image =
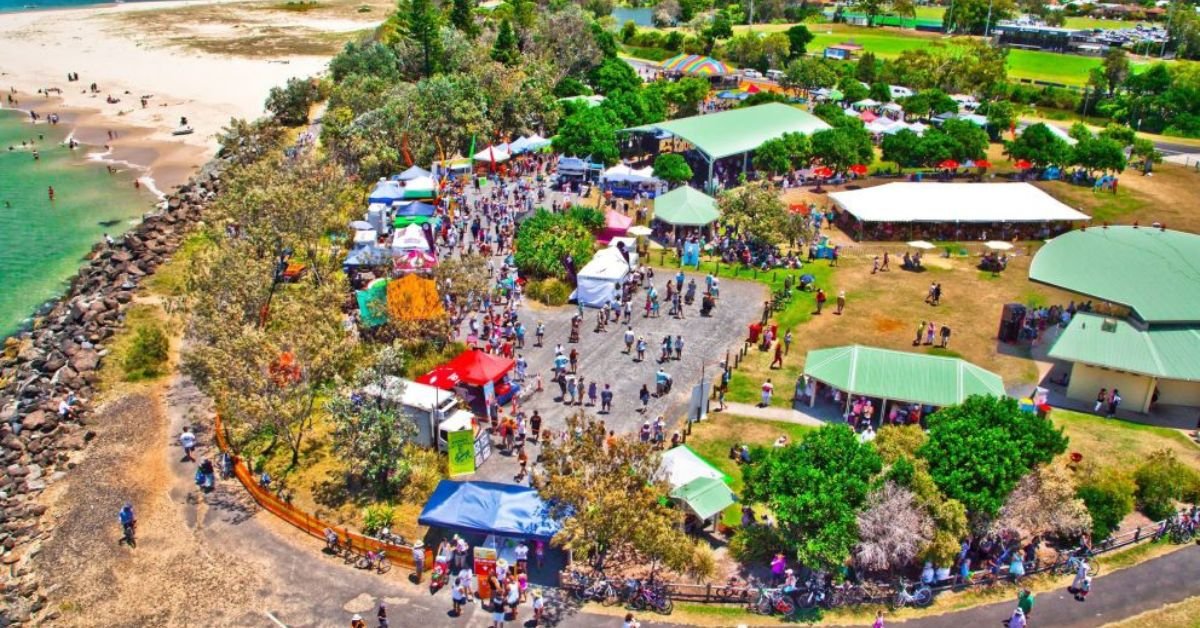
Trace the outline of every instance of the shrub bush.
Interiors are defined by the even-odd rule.
[[[754,563],[760,564],[769,563],[776,553],[788,553],[788,545],[779,532],[778,528],[759,525],[752,525],[738,530],[730,541],[728,547],[730,554],[738,561],[745,564]]]
[[[1092,517],[1092,538],[1097,541],[1106,538],[1119,528],[1120,523],[1134,508],[1134,495],[1138,487],[1130,477],[1114,469],[1107,468],[1087,475],[1080,483],[1077,490],[1077,495],[1084,503]]]
[[[153,378],[161,374],[168,358],[169,348],[169,341],[163,329],[157,323],[148,323],[139,326],[134,330],[135,335],[122,363],[126,381],[132,381]]]
[[[1138,468],[1134,474],[1137,507],[1148,517],[1154,520],[1160,520],[1174,514],[1175,502],[1195,497],[1200,491],[1200,475],[1194,470],[1180,462],[1170,450],[1160,450],[1150,455],[1149,459]]]
[[[549,278],[544,280],[528,282],[525,288],[525,293],[529,298],[549,306],[561,306],[568,302],[572,289],[570,285],[563,281],[556,278]]]
[[[363,533],[373,536],[384,528],[390,528],[393,524],[395,512],[393,508],[389,505],[383,504],[369,506],[363,510]]]

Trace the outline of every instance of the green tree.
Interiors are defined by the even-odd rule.
[[[956,0],[953,5],[952,10],[948,10],[943,16],[943,29],[951,33],[984,34],[990,19],[991,26],[995,25],[998,21],[1008,19],[1012,16],[1016,7],[1014,0]]]
[[[310,78],[293,78],[288,80],[284,87],[274,87],[270,90],[265,104],[266,108],[280,124],[291,126],[299,126],[307,123],[309,119],[309,111],[313,105],[321,99],[321,89],[319,80]]]
[[[589,156],[594,160],[609,165],[615,164],[620,159],[616,136],[618,128],[617,123],[612,113],[598,107],[593,108],[589,107],[580,110],[563,121],[558,130],[558,134],[553,139],[553,149],[562,155]]]
[[[1135,495],[1137,506],[1145,515],[1153,520],[1159,520],[1174,514],[1176,502],[1183,501],[1195,502],[1200,494],[1200,474],[1180,461],[1171,450],[1164,449],[1153,453],[1134,473],[1134,481],[1137,487]]]
[[[861,443],[853,431],[844,425],[828,425],[806,435],[799,443],[780,448],[758,448],[751,453],[752,463],[743,469],[745,486],[743,496],[748,503],[764,503],[774,514],[783,535],[793,543],[797,559],[811,568],[830,569],[842,564],[858,541],[856,514],[866,501],[872,479],[881,469],[881,460],[873,447]]]
[[[152,321],[135,327],[133,339],[125,353],[122,365],[125,381],[137,381],[156,377],[163,372],[163,368],[166,364],[169,356],[169,339],[160,325]]]
[[[943,113],[958,111],[958,104],[942,90],[935,88],[929,88],[902,100],[902,104],[906,114],[913,114],[919,117],[928,117]]]
[[[400,78],[396,54],[393,49],[377,41],[360,43],[347,42],[342,51],[329,62],[330,75],[335,83],[340,83],[352,75],[364,75],[390,81],[394,81]]]
[[[1131,65],[1125,50],[1119,47],[1109,47],[1106,51],[1101,65],[1106,84],[1108,96],[1112,97],[1116,89],[1123,84],[1130,74]]]
[[[869,51],[864,51],[856,65],[854,76],[860,81],[870,84],[877,82],[878,78],[878,62],[875,54]]]
[[[800,89],[807,92],[820,88],[830,87],[836,84],[838,77],[836,70],[825,60],[806,57],[801,57],[791,61],[786,68],[782,83],[785,88]]]
[[[1143,138],[1137,138],[1133,140],[1131,151],[1132,156],[1140,158],[1142,162],[1143,173],[1147,173],[1151,172],[1153,164],[1162,162],[1163,154],[1157,150],[1154,144],[1151,140]]]
[[[655,177],[665,181],[673,187],[691,180],[693,176],[693,171],[684,158],[676,153],[662,153],[656,157],[653,166],[653,173]]]
[[[403,30],[405,37],[416,45],[421,51],[423,62],[423,76],[432,76],[437,69],[437,62],[440,58],[442,53],[440,30],[441,14],[431,0],[407,0],[407,8],[403,12],[404,19]]]
[[[855,0],[854,4],[854,8],[866,15],[868,26],[872,28],[875,24],[875,19],[883,10],[885,4],[884,0]]]
[[[839,90],[842,91],[845,102],[854,103],[866,99],[870,94],[870,89],[851,76],[844,76],[839,83]]]
[[[512,28],[511,22],[507,19],[503,19],[500,24],[496,39],[491,52],[491,58],[495,61],[511,66],[516,64],[520,57],[516,36]]]
[[[1092,538],[1096,540],[1105,539],[1119,528],[1121,521],[1133,510],[1135,502],[1134,495],[1137,487],[1132,478],[1116,469],[1109,467],[1102,469],[1091,467],[1082,475],[1077,490],[1077,497],[1083,500],[1092,518]]]
[[[890,4],[890,8],[892,12],[903,20],[915,20],[916,16],[916,3],[912,0],[891,0]]]
[[[666,114],[666,104],[660,90],[654,89],[644,89],[635,91],[618,91],[608,97],[598,108],[612,113],[618,127],[624,128],[664,121]]]
[[[398,401],[403,393],[403,356],[401,351],[392,347],[385,347],[374,357],[370,366],[359,370],[355,373],[347,389],[341,391],[326,402],[325,409],[332,422],[331,444],[341,460],[345,461],[351,474],[363,476],[380,496],[390,496],[406,482],[408,473],[402,473],[404,446],[416,438],[418,431],[413,419],[405,415]],[[374,395],[358,394],[370,385],[387,394]]]
[[[903,168],[910,168],[925,165],[921,150],[922,138],[909,129],[903,129],[896,133],[884,135],[881,144],[883,160],[893,162]]]
[[[706,54],[711,54],[718,40],[727,39],[733,37],[732,23],[724,12],[717,12],[708,25],[701,33],[701,36],[704,41]]]
[[[874,149],[869,133],[861,127],[861,121],[858,127],[848,126],[819,131],[811,136],[813,156],[836,173],[844,173],[853,164],[870,164],[874,158]]]
[[[1076,145],[1071,148],[1071,162],[1090,171],[1115,172],[1121,172],[1126,166],[1126,160],[1124,148],[1118,141],[1108,138],[1092,137],[1089,131],[1089,136],[1078,140]]]
[[[868,97],[882,103],[888,103],[892,100],[890,88],[886,83],[876,82],[871,84],[869,91]]]
[[[945,407],[928,417],[929,439],[919,453],[928,464],[931,476],[945,495],[962,502],[973,516],[990,517],[996,514],[1020,479],[1037,465],[1047,463],[1066,449],[1067,439],[1050,421],[1020,409],[1015,399],[986,396],[972,396],[959,405]]]
[[[815,37],[804,24],[798,24],[789,28],[786,32],[789,44],[788,61],[807,55],[807,45],[812,42]]]
[[[989,139],[985,130],[972,122],[958,119],[949,119],[943,125],[939,131],[953,140],[955,147],[952,152],[951,158],[961,162],[969,160],[976,160],[983,159],[986,155]]]
[[[450,12],[450,23],[458,30],[472,40],[479,35],[479,28],[475,21],[474,14],[474,4],[473,0],[453,0]]]
[[[721,222],[734,233],[750,239],[765,242],[769,244],[780,244],[784,240],[778,226],[786,219],[788,212],[777,191],[767,182],[753,182],[722,193],[718,198],[718,205],[721,211]]]
[[[621,32],[621,42],[628,44],[636,36],[638,31],[636,23],[632,20],[627,20],[622,27]]]
[[[1043,123],[1037,123],[1028,127],[1022,131],[1016,140],[1006,142],[1005,152],[1013,159],[1022,159],[1027,160],[1036,167],[1042,168],[1054,165],[1065,165],[1071,158],[1071,148],[1062,138],[1055,134]]]
[[[581,268],[591,259],[593,235],[585,225],[565,214],[551,213],[543,209],[538,209],[533,216],[522,222],[517,231],[514,259],[516,266],[523,274],[533,278],[552,277],[565,278],[565,271],[562,260],[570,254],[575,261],[576,268]]]
[[[987,120],[988,132],[993,138],[998,138],[1012,127],[1016,120],[1016,113],[1015,108],[1010,101],[1002,100],[994,100],[986,103],[985,113]]]
[[[642,80],[631,66],[623,60],[615,58],[605,60],[590,73],[589,80],[593,88],[598,92],[607,96],[620,91],[638,91],[642,85]]]
[[[709,94],[711,85],[706,79],[695,77],[685,77],[673,82],[666,83],[663,88],[663,96],[666,102],[671,107],[672,117],[680,117],[696,115],[700,105]]]
[[[669,506],[669,487],[658,472],[662,457],[648,444],[626,436],[610,438],[605,434],[604,425],[581,413],[567,418],[567,431],[580,436],[563,441],[552,439],[541,448],[542,470],[534,478],[534,485],[550,505],[550,514],[562,520],[562,529],[554,538],[554,543],[599,566],[606,555],[616,553],[629,554],[653,569],[661,564],[680,572],[689,571],[698,576],[711,576],[712,563],[702,559],[696,545],[683,531],[683,510]]]

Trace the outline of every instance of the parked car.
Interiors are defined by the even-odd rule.
[[[758,71],[753,69],[743,69],[742,73],[744,77],[753,79],[762,78],[763,74]]]
[[[777,82],[781,81],[784,76],[784,72],[780,70],[775,69],[771,69],[766,72],[766,77],[771,80]]]

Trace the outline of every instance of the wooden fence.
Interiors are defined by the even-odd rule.
[[[255,479],[252,471],[246,462],[230,450],[221,418],[217,414],[214,419],[215,440],[220,450],[233,458],[233,473],[258,505],[293,526],[324,543],[325,539],[324,531],[328,528],[337,532],[343,544],[348,543],[352,551],[363,554],[369,551],[384,551],[390,563],[410,570],[414,568],[414,560],[411,546],[394,544],[352,531],[348,528],[327,523],[313,515],[298,509],[261,486]],[[432,554],[427,547],[424,553],[425,568],[432,568]]]
[[[746,603],[757,598],[757,587],[743,584],[731,586],[711,583],[699,584],[669,582],[664,584],[672,600],[702,603]],[[1162,538],[1159,533],[1165,523],[1161,521],[1112,536],[1092,549],[1092,555],[1099,555],[1143,542]],[[990,586],[1001,581],[1010,581],[1006,568],[992,580],[985,572],[977,571],[975,578],[966,583],[946,583],[931,587],[934,594],[952,590],[960,590],[970,587]],[[894,598],[897,589],[890,583],[872,583],[868,587],[872,594],[865,603],[886,603]],[[1063,562],[1052,562],[1027,571],[1024,577],[1050,572],[1062,566]],[[568,590],[577,589],[578,585],[569,572],[559,572],[559,587]],[[618,587],[624,586],[623,581]]]

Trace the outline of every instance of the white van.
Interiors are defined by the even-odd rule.
[[[766,72],[766,77],[771,80],[777,82],[782,81],[784,76],[784,72],[780,70],[775,69],[771,69]]]
[[[762,78],[762,74],[758,71],[754,69],[745,69],[741,71],[745,78],[753,79]]]

